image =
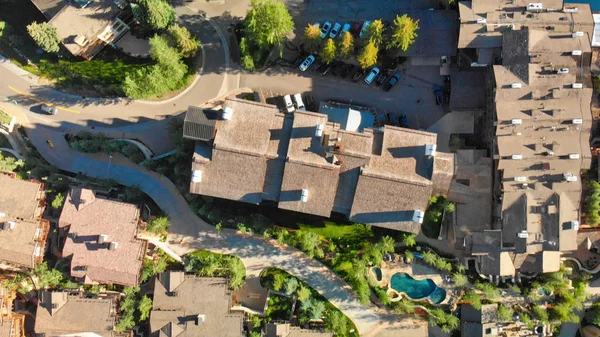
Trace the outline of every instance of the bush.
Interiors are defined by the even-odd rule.
[[[220,254],[199,250],[185,256],[185,269],[189,272],[195,272],[198,276],[213,277],[229,277],[229,287],[235,290],[241,288],[245,282],[246,271],[242,261],[238,258],[233,256]]]
[[[461,301],[464,302],[471,304],[473,307],[480,310],[482,307],[481,298],[479,294],[477,294],[474,290],[470,289],[468,289],[462,298]]]
[[[172,43],[178,50],[183,57],[189,57],[193,56],[200,47],[200,43],[197,38],[193,37],[188,29],[177,24],[173,24],[168,28],[168,32]]]
[[[139,0],[137,4],[132,4],[132,11],[136,20],[141,23],[157,31],[163,30],[175,21],[176,15],[174,10],[166,0]]]
[[[56,53],[60,51],[60,43],[57,32],[56,28],[46,22],[38,23],[34,21],[34,22],[27,26],[27,30],[29,34],[39,47],[49,53]]]

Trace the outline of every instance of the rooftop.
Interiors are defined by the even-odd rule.
[[[59,221],[59,227],[67,229],[69,233],[63,249],[63,256],[73,255],[71,263],[71,276],[79,278],[84,278],[86,282],[111,283],[133,286],[138,285],[146,246],[144,241],[137,239],[137,229],[139,217],[139,209],[137,205],[105,199],[96,196],[92,190],[79,188],[73,188],[68,192]],[[104,234],[104,238],[99,237]]]
[[[275,323],[271,322],[266,325],[266,337],[331,337],[334,335],[329,332],[313,330],[305,329],[298,327],[292,326],[288,323],[280,322]]]
[[[0,183],[3,187],[0,191],[0,213],[4,213],[11,217],[29,220],[35,219],[42,215],[45,195],[42,184],[38,182],[21,180],[16,178],[12,178],[8,175],[4,174],[0,174]]]
[[[38,221],[21,221],[15,218],[6,217],[8,218],[1,218],[5,227],[0,229],[0,264],[6,264],[22,268],[33,268],[38,263],[40,263],[44,253],[46,236],[48,232],[48,226]],[[11,229],[8,228],[10,222],[13,224]]]

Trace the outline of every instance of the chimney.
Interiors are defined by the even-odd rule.
[[[223,111],[222,116],[223,120],[231,120],[233,113],[233,109],[230,107],[225,107]]]
[[[301,201],[303,202],[307,202],[308,200],[308,189],[302,189],[301,196]]]
[[[413,215],[412,221],[422,224],[424,219],[424,212],[420,210],[415,210],[413,214]]]
[[[432,157],[434,157],[436,153],[437,145],[435,144],[429,144],[425,145],[425,156]]]
[[[195,170],[192,172],[192,176],[191,181],[194,183],[200,183],[202,180],[202,171],[200,170]]]
[[[315,134],[316,137],[321,137],[323,134],[324,126],[322,124],[318,124],[316,127]]]
[[[108,239],[108,235],[104,234],[100,234],[98,237],[97,242],[99,244],[104,244]]]
[[[199,314],[195,319],[195,325],[197,325],[197,326],[202,324],[205,320],[205,315],[203,314]]]
[[[108,250],[112,251],[116,250],[118,246],[118,242],[114,242],[114,241],[109,244]]]

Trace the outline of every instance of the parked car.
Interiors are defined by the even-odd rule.
[[[330,72],[333,67],[332,64],[328,64],[324,65],[324,66],[321,71],[321,76],[325,76],[326,75]]]
[[[41,110],[51,115],[56,115],[58,111],[59,110],[55,107],[49,106],[45,104],[42,104],[41,106]]]
[[[291,97],[290,95],[285,95],[283,98],[287,112],[289,113],[293,113],[295,110],[294,106],[292,102]]]
[[[333,26],[333,27],[329,33],[329,37],[333,39],[335,39],[338,35],[340,31],[341,26],[343,26],[340,23],[336,22]]]
[[[350,31],[351,27],[352,27],[351,23],[345,23],[342,28],[339,35],[343,35],[346,32]]]
[[[371,21],[367,20],[362,25],[362,27],[359,34],[359,37],[362,38],[366,32],[369,25],[370,25]]]
[[[332,26],[331,22],[327,21],[326,21],[321,28],[321,38],[323,38],[327,37],[327,36],[330,31],[332,27]]]
[[[302,97],[300,93],[298,93],[293,96],[296,106],[297,109],[300,110],[305,111],[306,109],[302,99]]]
[[[356,37],[358,37],[359,34],[361,29],[361,23],[357,22],[356,22],[352,24],[351,33]]]
[[[409,126],[408,119],[406,115],[407,114],[401,114],[400,117],[400,126],[406,128],[410,127]]]
[[[315,104],[313,96],[307,94],[307,95],[304,96],[304,101],[306,106],[309,110],[310,111],[315,111],[315,108],[317,107],[314,106]]]
[[[357,82],[361,79],[364,74],[364,70],[358,68],[353,75],[352,80],[354,81],[352,82]]]
[[[345,79],[346,77],[354,71],[354,66],[349,64],[345,64],[342,70],[341,74],[341,78]]]
[[[313,66],[313,70],[316,72],[319,72],[325,64],[322,60],[320,60],[316,62],[314,68]]]
[[[395,73],[383,87],[385,91],[390,91],[392,87],[398,83],[401,78],[401,74],[397,73]]]
[[[382,71],[378,77],[377,76],[375,84],[378,86],[379,86],[384,83],[389,77],[389,72],[387,71]]]
[[[373,67],[366,77],[365,78],[364,82],[370,85],[380,72],[380,69],[377,67]]]
[[[313,55],[309,55],[302,63],[299,67],[299,68],[301,71],[305,71],[312,65],[315,60],[315,56]]]
[[[391,124],[397,126],[399,121],[398,118],[397,114],[391,111],[388,113]]]
[[[444,96],[442,92],[441,87],[437,85],[434,85],[433,90],[435,98],[436,104],[439,105],[443,105],[444,103]]]

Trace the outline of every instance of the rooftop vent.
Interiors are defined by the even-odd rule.
[[[200,170],[194,170],[192,174],[191,181],[194,183],[200,183],[202,180],[202,171]]]
[[[301,201],[303,202],[307,202],[308,200],[308,189],[302,189],[301,196]]]
[[[520,154],[515,154],[510,157],[514,160],[520,160],[524,157]]]
[[[8,231],[10,231],[14,229],[16,225],[16,222],[12,221],[2,222],[2,229]]]
[[[108,235],[104,234],[100,234],[98,237],[97,242],[99,244],[104,244],[108,239]]]
[[[512,119],[511,124],[516,125],[521,125],[523,121],[522,119]]]
[[[573,89],[581,89],[583,88],[583,84],[581,83],[573,83],[572,86]]]
[[[579,221],[575,220],[573,221],[571,221],[567,223],[566,222],[565,229],[570,230],[578,230],[579,228]]]
[[[583,119],[573,119],[572,122],[574,124],[583,124]]]
[[[529,3],[527,6],[527,11],[539,11],[543,9],[543,4],[541,3]]]
[[[570,8],[565,8],[564,7],[563,12],[568,13],[574,13],[578,12],[578,8],[576,7],[572,7]]]
[[[0,213],[0,218],[5,217],[6,217],[6,214],[1,212]]]
[[[87,38],[83,35],[79,34],[74,38],[74,42],[81,47],[85,47],[89,42]]]
[[[422,224],[424,219],[424,212],[420,210],[415,210],[413,214],[412,221]]]
[[[109,245],[108,250],[113,251],[117,249],[118,247],[118,242],[111,242]]]
[[[574,32],[572,35],[573,38],[579,37],[583,37],[584,36],[584,32],[580,31],[576,31],[578,32]]]
[[[557,69],[557,74],[567,74],[569,73],[569,69],[567,68],[562,68],[558,70]]]
[[[570,182],[574,182],[578,180],[576,176],[570,173],[564,173],[563,176],[564,180]]]
[[[518,231],[517,236],[520,238],[524,239],[528,238],[529,235],[527,231],[525,230],[523,230],[519,232]]]
[[[522,83],[512,83],[511,86],[511,88],[515,89],[522,88]]]
[[[316,127],[315,132],[315,136],[317,137],[321,137],[323,134],[324,126],[322,124],[318,124]]]
[[[436,152],[437,146],[436,144],[426,144],[425,147],[425,156],[435,156]]]
[[[199,314],[195,319],[195,323],[196,325],[200,325],[205,322],[205,315],[203,314]]]
[[[569,159],[580,159],[580,155],[577,153],[571,153],[573,154],[569,154]]]
[[[484,18],[479,18],[481,19],[477,19],[477,23],[480,24],[486,24],[487,20]]]
[[[582,55],[582,51],[580,50],[573,50],[571,54],[573,56],[578,56]]]
[[[526,182],[527,180],[528,179],[524,176],[516,176],[518,177],[514,177],[514,181],[519,182]]]
[[[232,118],[233,113],[233,109],[230,107],[225,107],[223,111],[222,116],[223,120],[231,120]]]

